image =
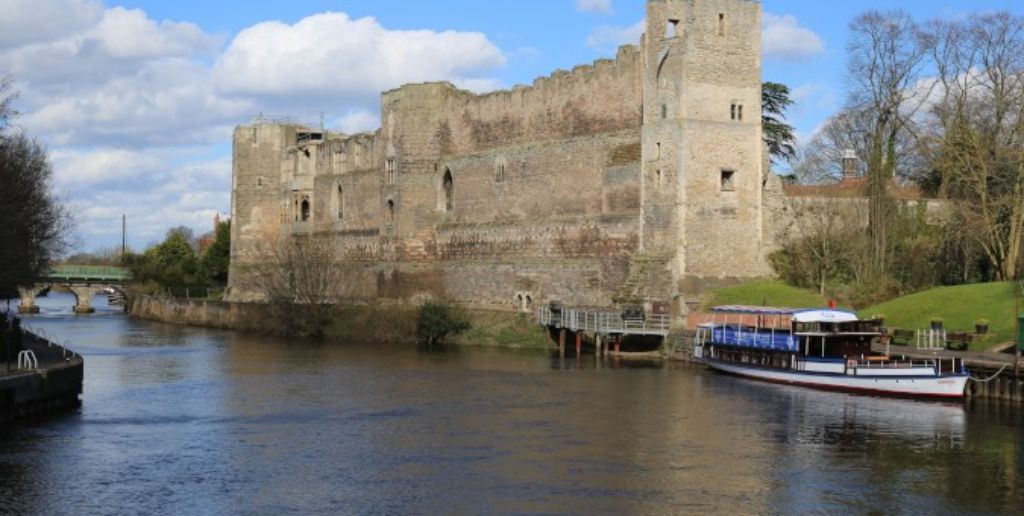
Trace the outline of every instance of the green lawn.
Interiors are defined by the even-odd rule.
[[[827,301],[822,299],[817,293],[787,285],[781,281],[769,280],[759,280],[741,285],[713,290],[705,304],[706,308],[722,305],[745,305],[783,307],[822,307],[827,305]]]
[[[1014,316],[1014,283],[1000,283],[988,283],[936,288],[901,297],[860,311],[861,317],[871,317],[876,314],[885,315],[885,326],[911,330],[928,328],[932,317],[942,318],[947,331],[967,331],[973,333],[975,320],[987,318],[990,322],[990,336],[972,345],[971,350],[984,350],[993,345],[1014,340],[1015,323]]]

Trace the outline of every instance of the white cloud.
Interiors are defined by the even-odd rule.
[[[230,140],[233,126],[248,121],[261,112],[318,120],[323,112],[330,127],[350,133],[372,130],[379,126],[379,93],[404,83],[445,80],[478,93],[502,86],[491,73],[508,61],[504,53],[482,33],[446,31],[397,31],[384,28],[373,17],[354,20],[339,12],[310,16],[292,25],[275,22],[262,23],[241,31],[220,54],[222,38],[206,33],[196,24],[153,20],[144,11],[105,6],[100,0],[0,0],[0,74],[13,74],[20,93],[16,108],[23,114],[15,123],[47,144],[54,169],[54,184],[74,204],[82,244],[89,249],[119,242],[120,215],[128,213],[130,242],[135,246],[160,240],[168,228],[183,224],[201,233],[210,229],[213,216],[230,208],[231,174]]]
[[[596,28],[588,37],[586,41],[587,46],[597,49],[613,49],[626,44],[638,44],[645,29],[645,20],[639,22],[629,27],[619,27],[601,26]]]
[[[76,33],[93,26],[100,20],[103,14],[103,7],[99,2],[88,0],[53,0],[42,2],[34,0],[0,0],[0,10],[3,14],[0,18],[0,50],[7,48],[41,42],[50,41],[71,33]]]
[[[588,12],[609,14],[612,13],[612,5],[611,0],[577,0],[576,5],[579,12]]]
[[[68,149],[61,149],[50,153],[50,160],[54,170],[54,177],[59,187],[71,189],[83,186],[100,187],[108,183],[120,183],[152,176],[163,167],[161,160],[149,153],[139,151],[119,150],[102,150],[87,151]]]
[[[376,99],[380,92],[408,83],[440,80],[463,81],[485,78],[487,73],[506,64],[506,57],[484,34],[471,32],[395,31],[385,29],[373,18],[352,19],[344,13],[326,13],[307,17],[291,26],[278,22],[261,23],[239,33],[216,63],[214,74],[218,85],[225,92],[263,96],[317,95],[364,102],[368,99]]]
[[[825,50],[823,41],[816,33],[809,29],[800,25],[796,17],[789,15],[780,16],[765,12],[763,16],[762,50],[765,57],[789,60],[800,60],[823,54]]]
[[[248,100],[221,97],[213,91],[208,69],[194,62],[178,59],[161,59],[145,63],[132,75],[115,78],[97,87],[72,90],[56,98],[44,99],[30,94],[40,105],[23,118],[24,125],[32,132],[54,143],[65,145],[139,146],[143,145],[162,146],[211,142],[229,135],[231,126],[251,115],[256,109]]]
[[[150,19],[141,10],[128,10],[118,7],[104,11],[87,25],[83,22],[66,31],[58,32],[50,31],[47,20],[27,19],[22,30],[39,36],[8,42],[6,50],[0,51],[0,68],[13,75],[21,81],[56,84],[66,88],[88,83],[102,82],[113,76],[129,73],[147,60],[170,57],[186,57],[211,51],[217,46],[218,38],[206,34],[192,23],[162,22],[158,23]]]

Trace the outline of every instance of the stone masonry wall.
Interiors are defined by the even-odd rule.
[[[307,237],[332,242],[338,266],[353,270],[348,297],[411,300],[443,296],[472,305],[524,309],[529,304],[557,300],[570,304],[608,306],[617,290],[629,281],[631,263],[665,263],[665,284],[674,285],[687,275],[762,275],[765,221],[762,206],[762,152],[758,112],[760,89],[760,6],[749,0],[648,0],[648,28],[640,46],[622,46],[615,57],[536,79],[533,84],[477,96],[446,83],[410,84],[381,94],[381,128],[373,133],[346,135],[291,125],[261,124],[236,128],[233,197],[231,300],[257,300],[261,296],[248,275],[267,243]],[[729,120],[730,105],[744,104],[746,119]],[[736,172],[729,189],[723,188],[721,172],[727,169]],[[658,275],[645,269],[645,282]],[[655,258],[635,260],[646,252]]]

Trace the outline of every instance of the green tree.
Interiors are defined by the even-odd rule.
[[[70,223],[67,210],[51,189],[52,169],[43,146],[22,133],[10,131],[9,120],[15,114],[10,106],[14,97],[9,79],[0,78],[0,298],[17,297],[17,287],[31,284],[49,269],[51,261],[66,249]]]
[[[785,112],[793,103],[790,97],[790,90],[787,85],[771,82],[765,82],[762,87],[762,113],[763,139],[773,159],[791,161],[796,158],[794,127],[785,123]]]
[[[449,303],[429,301],[420,306],[417,322],[417,334],[428,347],[443,343],[448,336],[459,334],[471,328],[468,316],[462,309]]]
[[[207,249],[201,258],[200,263],[200,268],[204,276],[217,285],[227,285],[230,257],[230,220],[222,222],[219,222],[215,230],[215,236],[213,244]]]

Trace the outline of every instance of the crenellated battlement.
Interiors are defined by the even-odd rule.
[[[262,237],[303,236],[327,240],[338,249],[338,260],[362,273],[360,289],[368,297],[411,300],[445,297],[482,306],[523,308],[523,299],[606,306],[632,277],[631,298],[668,297],[683,311],[680,285],[691,277],[752,276],[763,274],[764,218],[762,195],[763,161],[758,112],[760,97],[760,6],[747,0],[648,0],[647,31],[638,44],[619,47],[614,57],[555,71],[529,83],[477,95],[447,82],[409,84],[381,93],[381,128],[369,133],[347,135],[282,124],[237,127],[235,134],[231,295],[235,299],[257,298],[243,275]],[[632,255],[666,256],[651,270],[631,271]],[[643,286],[658,283],[657,292]]]

